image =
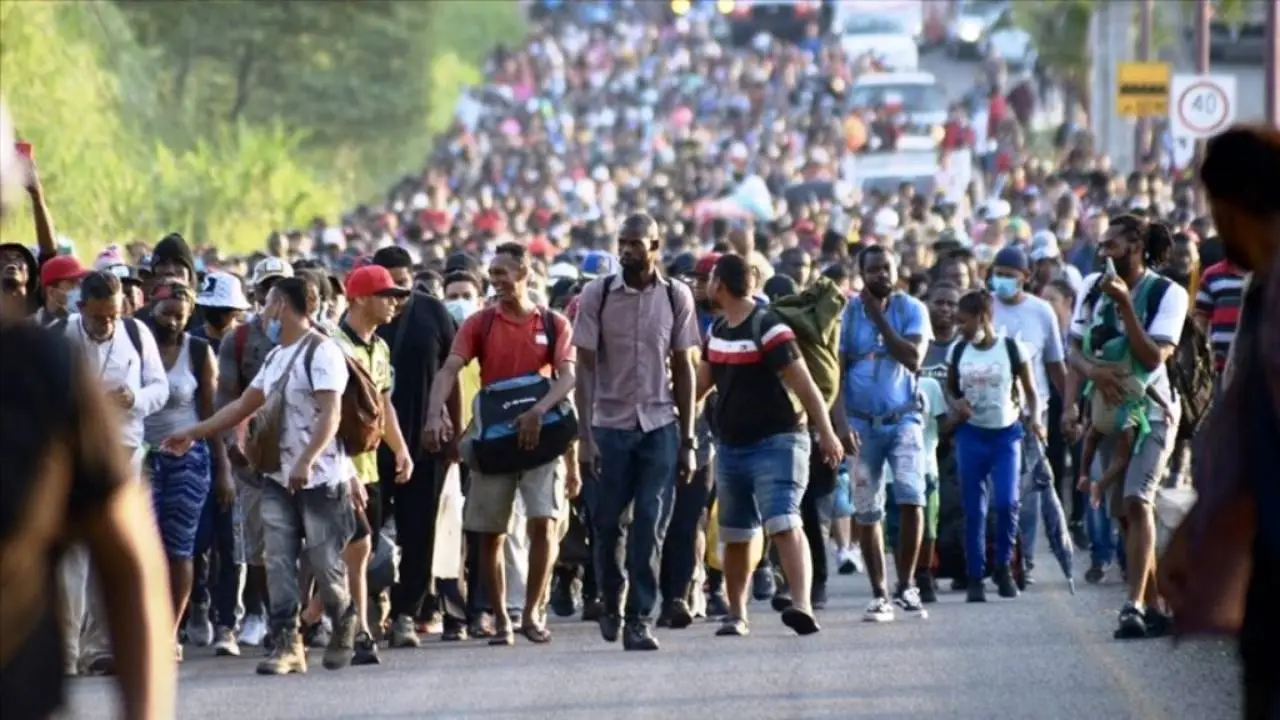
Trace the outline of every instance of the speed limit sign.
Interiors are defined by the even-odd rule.
[[[1178,74],[1172,77],[1170,87],[1170,119],[1173,138],[1205,139],[1222,132],[1234,122],[1237,105],[1235,76],[1227,75]]]

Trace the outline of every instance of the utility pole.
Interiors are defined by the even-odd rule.
[[[1139,0],[1138,6],[1139,16],[1139,33],[1137,49],[1137,60],[1143,62],[1150,62],[1152,53],[1152,40],[1154,17],[1154,0]],[[1135,124],[1135,134],[1134,157],[1135,167],[1141,166],[1149,151],[1148,145],[1151,134],[1150,118],[1140,117]]]
[[[1195,11],[1195,66],[1197,74],[1204,75],[1210,72],[1211,54],[1211,20],[1212,10],[1210,0],[1197,0]],[[1201,216],[1208,213],[1207,200],[1201,186],[1198,182],[1194,184],[1195,189],[1194,194],[1196,213]],[[1196,139],[1191,167],[1197,173],[1205,154],[1206,142],[1202,139]]]
[[[1266,119],[1270,125],[1280,127],[1280,37],[1280,0],[1266,0],[1266,59],[1265,93]]]

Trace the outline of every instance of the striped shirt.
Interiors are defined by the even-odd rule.
[[[792,330],[770,311],[758,308],[736,327],[721,320],[713,325],[703,348],[703,356],[709,364],[718,395],[715,411],[715,425],[719,443],[734,446],[751,445],[773,435],[795,432],[803,427],[802,411],[779,377],[781,370],[801,358]],[[763,312],[758,340],[753,335],[753,316]]]
[[[1219,373],[1224,369],[1229,351],[1239,322],[1241,301],[1243,294],[1245,272],[1225,260],[1207,268],[1202,275],[1196,299],[1196,314],[1206,324],[1215,359],[1215,368]]]

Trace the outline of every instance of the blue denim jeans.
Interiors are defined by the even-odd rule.
[[[591,515],[594,532],[594,559],[603,602],[608,613],[623,613],[628,621],[645,621],[651,616],[657,601],[661,551],[674,506],[677,454],[679,447],[679,431],[675,422],[649,432],[595,427],[592,431],[599,454],[600,468]],[[623,609],[624,565],[626,569],[627,598]],[[631,518],[625,516],[629,507]]]
[[[243,611],[240,601],[245,569],[244,550],[240,541],[238,502],[230,508],[221,508],[214,493],[209,493],[197,533],[195,573],[192,600],[193,604],[211,608],[211,617],[216,626],[222,628],[235,628]]]
[[[728,543],[748,542],[758,534],[762,526],[767,536],[802,527],[801,503],[809,481],[810,438],[806,432],[774,434],[750,445],[717,445],[716,473],[719,531],[721,540]]]
[[[995,551],[994,562],[997,566],[1008,566],[1013,557],[1018,528],[1018,517],[1022,426],[1016,423],[1004,429],[979,428],[966,423],[955,431],[955,450],[965,517],[964,531],[967,570],[970,580],[982,580],[985,568],[988,501],[988,482],[990,486],[990,506],[996,517]]]
[[[926,503],[926,489],[923,428],[918,416],[913,416],[894,425],[873,427],[871,423],[857,418],[849,418],[850,427],[858,434],[861,444],[860,451],[852,468],[852,494],[856,520],[861,524],[874,524],[884,519],[886,502],[885,473],[886,464],[892,473],[894,497],[897,504],[924,507]]]
[[[1091,547],[1091,563],[1107,568],[1115,559],[1123,569],[1125,565],[1125,549],[1118,532],[1118,523],[1113,523],[1107,501],[1095,509],[1090,503],[1085,510],[1085,520]],[[1095,460],[1090,472],[1091,477],[1098,477],[1103,470],[1100,456],[1095,456]]]

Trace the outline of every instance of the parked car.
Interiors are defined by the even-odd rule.
[[[830,30],[834,7],[830,0],[726,0],[720,7],[728,9],[727,16],[732,43],[744,46],[760,33],[766,33],[787,40],[795,41],[804,37],[806,27],[812,22],[816,22],[820,33],[825,34]]]
[[[966,0],[957,7],[954,17],[949,25],[947,45],[948,50],[954,57],[972,57],[980,54],[982,46],[991,32],[1011,11],[1011,4],[1005,0]]]
[[[849,93],[848,106],[852,108],[893,108],[901,117],[902,136],[910,145],[927,139],[929,146],[936,147],[942,136],[942,125],[947,121],[947,106],[946,97],[935,76],[927,72],[908,72],[876,73],[862,76],[853,85]]]
[[[911,30],[900,20],[892,16],[863,14],[859,13],[840,18],[836,30],[840,35],[842,47],[847,57],[854,59],[869,54],[878,59],[880,65],[886,69],[896,71],[913,71],[919,68],[919,47]]]
[[[982,44],[980,51],[983,57],[994,55],[1003,59],[1010,79],[1022,78],[1033,74],[1038,60],[1038,56],[1033,39],[1029,33],[1017,27],[1005,26],[992,30]]]

